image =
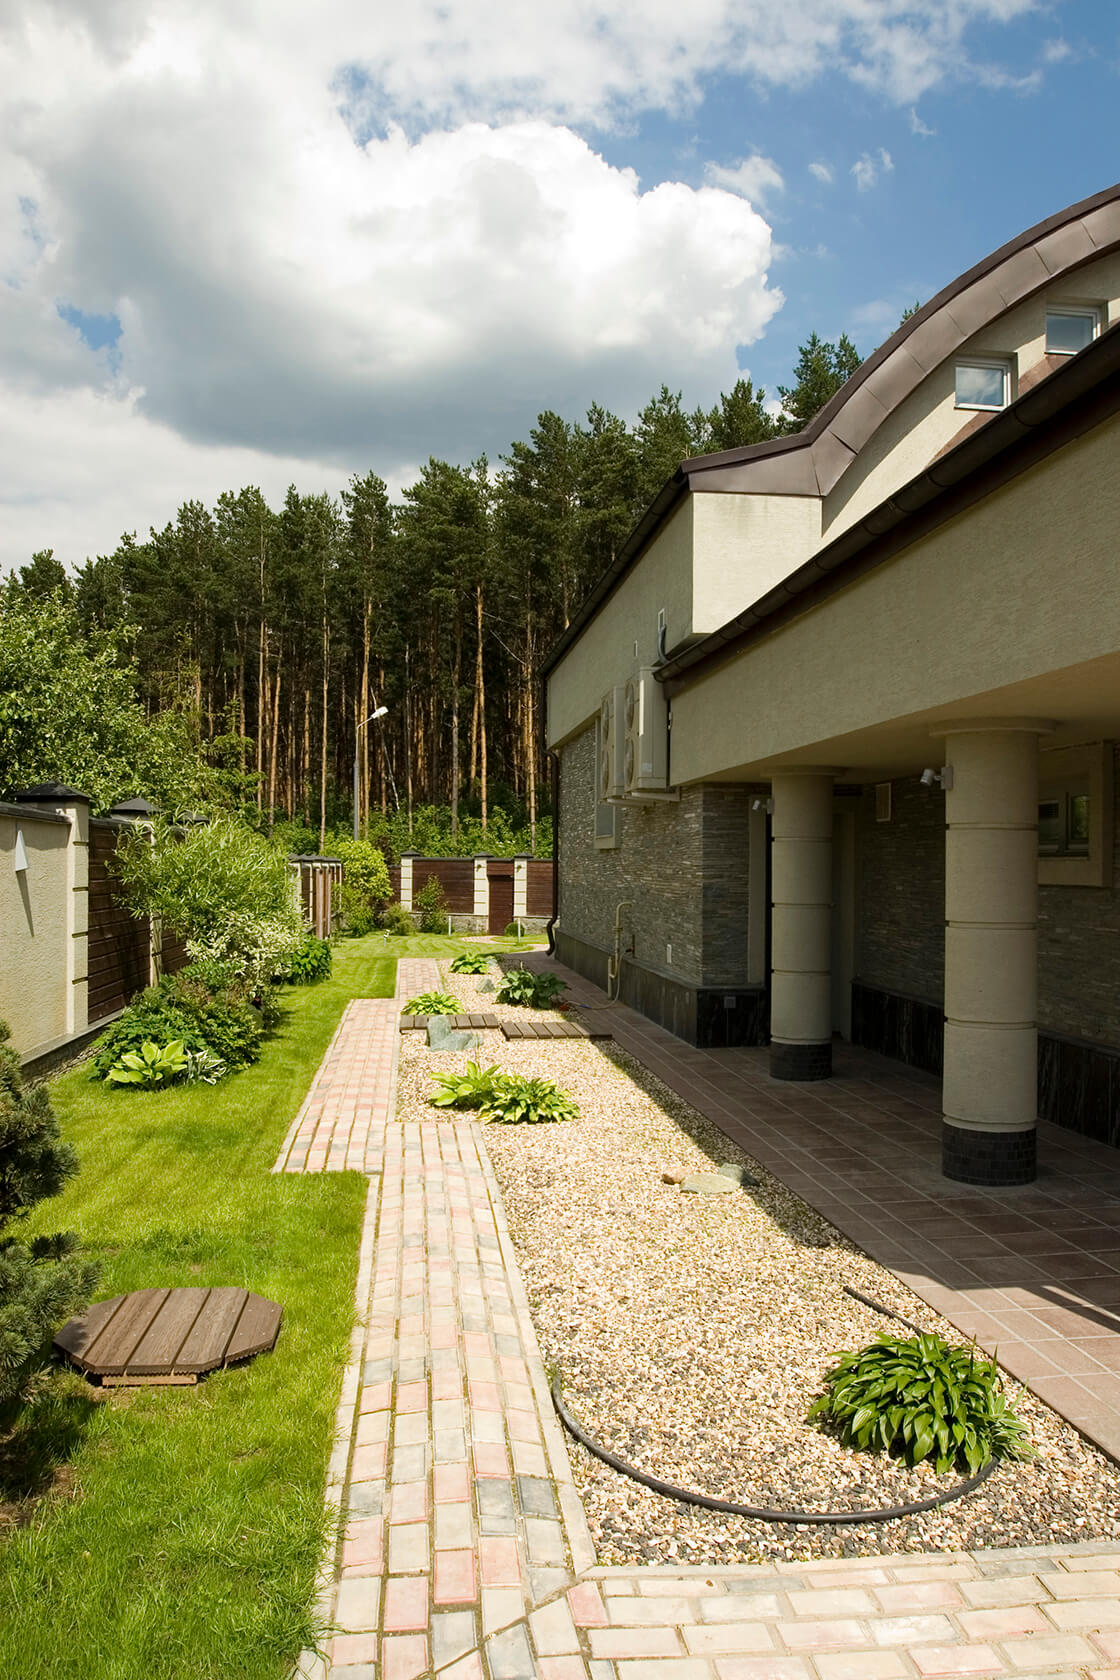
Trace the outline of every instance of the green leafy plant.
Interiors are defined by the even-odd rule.
[[[226,1063],[211,1050],[206,1049],[201,1051],[186,1051],[185,1079],[187,1083],[204,1083],[210,1085],[215,1085],[228,1074],[229,1070]]]
[[[433,991],[419,994],[411,999],[405,1004],[402,1013],[410,1015],[454,1015],[463,1012],[460,1003],[453,997],[445,993]]]
[[[496,997],[499,1002],[545,1009],[554,1005],[560,993],[566,989],[566,983],[556,975],[545,973],[535,973],[520,966],[505,973],[497,988]]]
[[[472,975],[485,974],[489,968],[492,960],[487,953],[477,950],[463,952],[454,958],[450,965],[451,971],[456,973]]]
[[[162,1046],[150,1040],[145,1040],[138,1051],[127,1051],[106,1071],[106,1081],[113,1084],[164,1087],[187,1072],[187,1053],[181,1040],[174,1040]]]
[[[236,1071],[259,1060],[264,1025],[273,1013],[269,994],[259,995],[257,1004],[250,1000],[248,981],[236,980],[214,990],[198,976],[200,965],[192,964],[175,976],[164,976],[157,986],[148,989],[104,1032],[91,1065],[93,1077],[102,1079],[127,1053],[140,1054],[146,1041],[162,1044],[178,1039],[188,1053],[210,1052],[226,1064],[227,1071]]]
[[[332,842],[331,850],[342,862],[344,870],[339,902],[345,931],[356,938],[373,931],[378,913],[391,897],[391,885],[386,861],[382,848],[366,840],[347,839]]]
[[[384,909],[377,923],[384,931],[393,936],[406,937],[416,932],[416,926],[410,914],[398,902],[392,902]]]
[[[824,1379],[825,1390],[808,1412],[809,1420],[819,1419],[834,1429],[845,1446],[894,1452],[912,1466],[931,1457],[940,1473],[962,1465],[973,1475],[992,1457],[1023,1459],[1034,1457],[1026,1426],[1009,1406],[996,1362],[978,1353],[976,1346],[951,1346],[934,1334],[925,1333],[906,1339],[884,1336],[860,1350],[843,1353]]]
[[[436,1093],[429,1099],[433,1106],[476,1110],[483,1122],[525,1123],[529,1124],[569,1120],[578,1117],[578,1106],[572,1097],[550,1080],[529,1078],[504,1072],[496,1064],[484,1069],[474,1062],[468,1062],[463,1072],[435,1075]]]
[[[447,931],[448,907],[440,881],[437,876],[430,876],[424,885],[413,895],[412,906],[418,917],[420,931],[428,933],[442,933]]]
[[[299,985],[316,983],[330,976],[332,962],[331,945],[308,930],[292,956],[282,977],[290,983]]]
[[[496,1064],[484,1069],[474,1062],[468,1062],[463,1073],[443,1073],[435,1075],[436,1093],[430,1099],[433,1106],[446,1108],[479,1109],[489,1102],[494,1094],[495,1082],[501,1078],[501,1071]]]

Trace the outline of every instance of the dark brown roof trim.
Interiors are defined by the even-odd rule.
[[[659,668],[657,675],[671,695],[684,686],[684,675],[725,656],[741,653],[747,645],[830,597],[1120,410],[1120,327],[1118,323],[1040,384],[1027,391],[975,433],[967,437],[823,549],[752,606]]]

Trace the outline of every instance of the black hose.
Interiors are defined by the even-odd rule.
[[[558,1374],[551,1383],[551,1396],[558,1415],[568,1432],[593,1455],[617,1471],[666,1498],[718,1512],[766,1522],[799,1525],[849,1525],[896,1520],[935,1509],[975,1491],[996,1468],[997,1458],[990,1458],[978,1473],[927,1499],[898,1506],[841,1512],[809,1512],[798,1510],[777,1510],[724,1500],[683,1488],[651,1475],[619,1457],[590,1437],[567,1408],[561,1394],[560,1379]],[[845,1292],[862,1303],[920,1333],[920,1329],[891,1309],[845,1285]]]

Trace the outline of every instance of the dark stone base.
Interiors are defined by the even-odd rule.
[[[852,983],[851,1043],[876,1051],[939,1076],[943,1069],[944,1012],[941,1004],[886,991],[857,980]]]
[[[805,1082],[827,1079],[832,1075],[832,1042],[809,1044],[795,1044],[780,1042],[772,1042],[770,1048],[770,1074],[772,1078],[790,1081]]]
[[[700,986],[623,958],[618,999],[692,1045],[711,1048],[766,1045],[768,1038],[768,999],[764,988],[744,987],[735,989]],[[559,925],[555,937],[557,959],[605,990],[607,975],[608,952],[567,932]]]
[[[984,1186],[1012,1186],[1034,1182],[1037,1175],[1037,1136],[1035,1128],[1012,1132],[981,1132],[958,1127],[945,1120],[942,1132],[942,1171],[946,1177],[960,1182]]]

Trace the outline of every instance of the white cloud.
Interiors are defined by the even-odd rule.
[[[1049,40],[1044,43],[1041,56],[1045,64],[1056,64],[1064,61],[1074,56],[1074,50],[1068,41],[1060,37]]]
[[[917,136],[926,137],[934,137],[938,131],[932,127],[927,125],[919,116],[915,108],[911,107],[909,113],[909,123],[911,133]]]
[[[770,193],[784,191],[784,180],[773,160],[759,154],[755,154],[732,166],[724,166],[709,162],[705,165],[705,179],[709,184],[738,194],[753,203],[763,204]]]
[[[815,161],[808,165],[809,172],[822,184],[832,184],[834,177],[833,169],[824,162]]]
[[[881,175],[892,172],[894,167],[890,153],[880,147],[875,153],[864,152],[851,168],[858,190],[862,192],[869,190],[876,185]]]

